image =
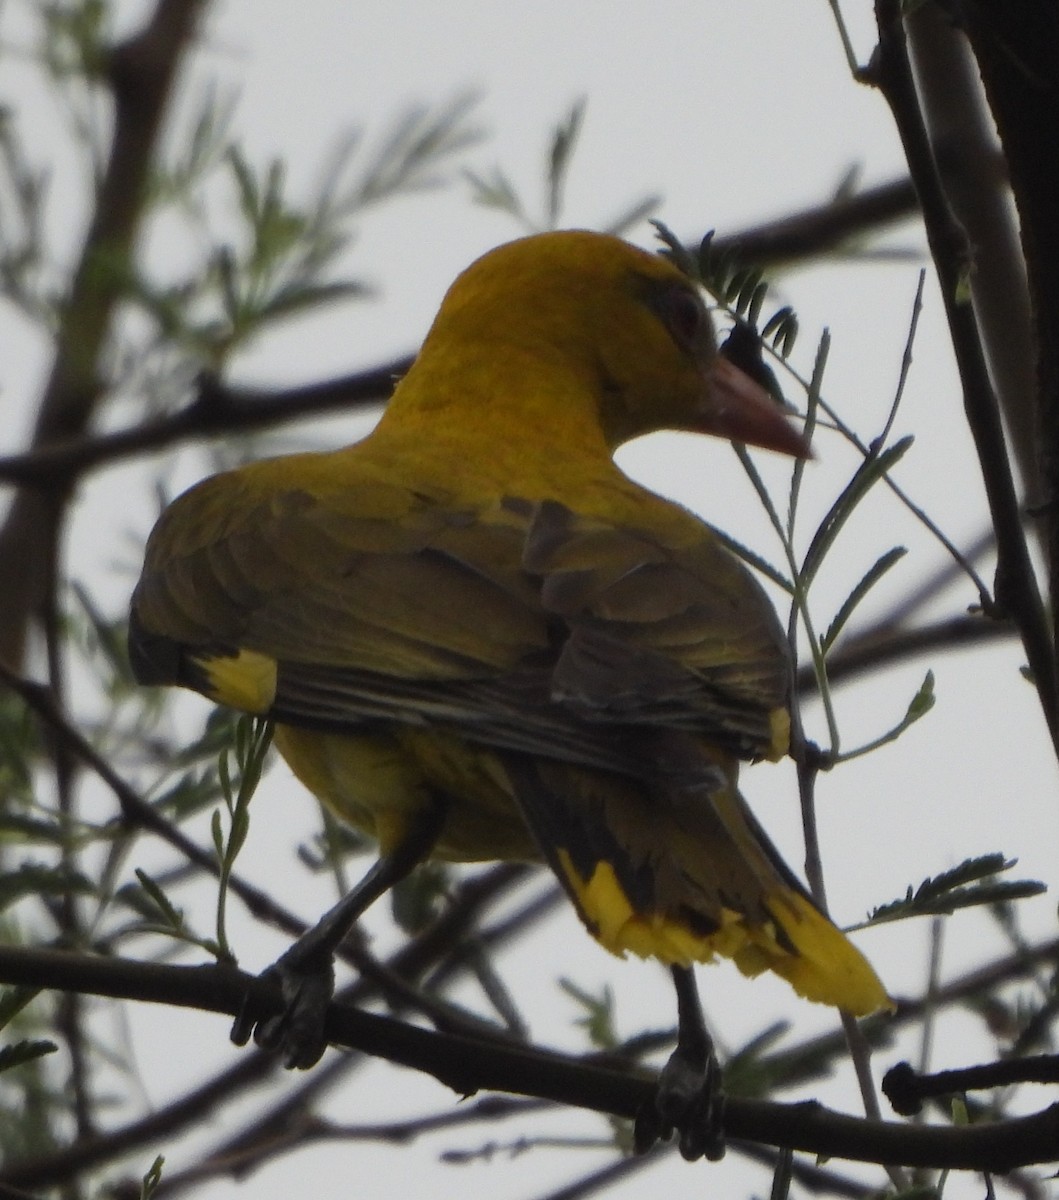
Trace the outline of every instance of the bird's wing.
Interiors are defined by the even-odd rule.
[[[284,722],[338,730],[376,720],[455,728],[470,741],[612,769],[632,770],[639,751],[614,736],[614,727],[657,726],[694,732],[746,758],[776,751],[775,716],[787,703],[787,661],[775,615],[754,580],[706,531],[677,550],[648,533],[581,517],[554,501],[537,505],[513,499],[467,509],[386,481],[370,480],[339,492],[241,487],[238,473],[201,484],[171,507],[152,538],[143,577],[134,598],[131,643],[134,665],[144,682],[181,682],[227,704],[272,714]]]
[[[770,601],[749,571],[727,551],[704,525],[688,517],[694,535],[675,544],[646,527],[620,527],[575,513],[558,503],[545,502],[537,507],[527,538],[524,566],[541,580],[541,601],[546,610],[562,620],[567,631],[551,676],[552,696],[587,720],[693,731],[745,757],[769,753],[778,714],[786,714],[790,680],[786,641]]]

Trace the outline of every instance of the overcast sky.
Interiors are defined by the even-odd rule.
[[[360,1],[229,0],[212,5],[177,110],[186,118],[207,86],[239,97],[234,124],[252,163],[283,158],[292,189],[308,195],[329,153],[348,129],[362,129],[369,150],[404,108],[474,91],[484,139],[461,158],[482,175],[499,164],[540,212],[543,166],[551,131],[581,97],[587,105],[561,223],[596,228],[642,196],[659,194],[658,216],[683,237],[729,231],[825,200],[854,166],[866,185],[902,172],[900,150],[883,99],[851,81],[826,0],[534,0]],[[896,723],[930,664],[937,674],[938,708],[899,744],[820,781],[820,820],[831,907],[840,924],[971,855],[997,849],[1020,858],[1019,875],[1052,879],[1056,838],[1055,776],[1033,693],[1018,676],[1020,654],[1009,644],[967,658],[937,657],[837,694],[846,746],[858,745]],[[305,382],[379,363],[417,346],[451,278],[477,254],[524,231],[508,217],[472,204],[469,186],[455,179],[448,189],[402,200],[364,219],[344,266],[377,287],[376,297],[278,328],[231,365],[233,380],[266,384]],[[803,326],[794,365],[807,376],[823,329],[832,333],[824,394],[866,441],[880,431],[896,385],[921,262],[907,259],[858,265],[838,261],[783,278],[774,301],[794,304]],[[515,1136],[514,1126],[463,1130],[405,1147],[338,1145],[284,1158],[245,1185],[256,1197],[416,1195],[528,1199],[607,1160],[606,1152],[538,1152],[461,1167],[438,1165],[438,1152]],[[930,286],[898,431],[918,439],[897,473],[916,501],[960,544],[984,528],[984,503],[963,420],[937,295]],[[615,983],[624,1031],[673,1021],[669,983],[653,964],[620,964],[595,947],[568,914],[534,937],[501,968],[541,1041],[576,1048],[575,1009],[551,983],[565,974],[589,988]],[[780,553],[727,446],[661,435],[622,452],[625,467],[776,560]],[[71,541],[71,566],[115,606],[130,589],[127,533],[145,536],[154,514],[145,491],[142,512],[128,506],[130,480],[147,480],[142,466],[89,481]],[[941,552],[891,496],[881,493],[847,533],[813,600],[822,626],[871,562],[894,543],[912,551],[879,594],[880,608],[942,561]],[[148,1095],[157,1105],[230,1053],[223,1021],[151,1011],[132,1015]],[[833,1013],[803,1003],[772,979],[749,983],[724,964],[700,974],[721,1042],[735,1046],[778,1016],[791,1020],[796,1035],[836,1025]],[[332,1110],[349,1122],[444,1110],[455,1100],[435,1084],[383,1064],[355,1076]],[[61,120],[14,70],[0,93],[35,130],[41,162],[55,146],[52,222],[71,250],[76,247],[75,172],[61,149]],[[281,765],[254,808],[259,819],[244,870],[281,889],[268,858],[287,842],[286,813],[306,837],[314,815]],[[0,308],[0,340],[5,346],[3,448],[17,445],[46,356],[18,319]],[[743,790],[796,867],[802,857],[793,767],[788,764],[746,771]],[[722,1166],[690,1168],[671,1161],[613,1194],[632,1197],[644,1188],[708,1188],[717,1196],[766,1191],[764,1178],[732,1154]],[[917,987],[924,971],[925,931],[901,926],[857,937],[894,993]],[[824,510],[857,464],[839,438],[824,436],[809,472],[807,518]],[[982,944],[1003,945],[983,920],[956,918],[946,949],[946,974],[971,964]],[[967,1022],[951,1017],[938,1035],[938,1065],[965,1062]],[[606,1134],[597,1118],[555,1115],[532,1124],[540,1134]],[[197,450],[159,464],[171,482],[191,483],[205,468]],[[10,4],[0,13],[0,36],[25,39],[27,4]],[[872,47],[868,4],[848,4],[861,55]],[[857,1099],[846,1077],[812,1091],[855,1112]],[[883,245],[918,252],[923,238],[911,224],[886,234]],[[311,920],[327,900],[321,895],[281,894],[283,902]],[[1054,897],[1027,907],[1034,932],[1053,930]],[[949,593],[935,612],[960,613],[976,598],[968,584]],[[244,966],[264,966],[279,944],[249,942]],[[151,257],[162,269],[178,248],[152,241]],[[772,460],[764,468],[782,492],[785,466]],[[818,710],[808,709],[810,734],[826,736]],[[646,222],[630,235],[643,246],[655,244]],[[189,1151],[172,1149],[171,1169],[187,1166]],[[149,6],[127,3],[130,28]],[[211,1197],[232,1194],[228,1183],[212,1186]]]

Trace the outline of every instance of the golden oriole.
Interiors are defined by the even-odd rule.
[[[800,456],[805,444],[763,390],[717,354],[711,321],[695,286],[671,264],[610,236],[570,230],[525,238],[487,253],[453,283],[419,355],[369,437],[347,448],[257,462],[207,479],[170,504],[153,531],[132,606],[130,656],[140,681],[188,686],[220,704],[274,719],[276,745],[299,779],[339,816],[378,839],[381,861],[365,882],[277,965],[295,1012],[310,975],[323,972],[325,1002],[332,950],[367,903],[426,856],[468,860],[544,858],[591,932],[608,950],[654,956],[673,966],[681,993],[681,1033],[692,1026],[689,964],[729,955],[746,974],[776,971],[802,995],[862,1015],[888,1005],[886,993],[864,957],[818,909],[775,850],[735,787],[739,759],[780,758],[788,749],[790,670],[785,638],[764,590],[698,517],[631,481],[612,461],[613,450],[628,439],[658,429],[706,432]],[[290,1013],[279,1033],[295,1066],[316,1061],[323,1042]]]

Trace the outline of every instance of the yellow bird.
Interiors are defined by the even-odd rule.
[[[544,858],[592,934],[610,951],[656,957],[673,967],[680,1001],[680,1039],[663,1081],[658,1124],[690,1128],[716,1108],[716,1073],[695,996],[690,964],[729,955],[747,975],[772,969],[804,996],[863,1016],[890,1004],[879,979],[862,955],[820,911],[774,849],[735,786],[739,760],[778,759],[788,751],[790,669],[784,634],[763,589],[697,516],[631,481],[613,462],[614,449],[631,438],[659,429],[706,432],[800,456],[805,444],[764,392],[717,353],[710,318],[693,284],[670,263],[609,236],[566,230],[502,245],[466,269],[449,291],[421,351],[370,437],[344,449],[260,461],[205,480],[173,502],[153,529],[132,607],[130,651],[140,681],[188,686],[220,704],[275,720],[275,744],[300,780],[341,818],[378,839],[381,860],[366,879],[275,965],[290,1004],[284,1018],[258,1026],[258,1039],[283,1045],[290,1065],[311,1065],[323,1050],[322,1016],[333,987],[331,955],[355,918],[382,892],[429,855],[459,861]],[[720,1144],[690,1132],[686,1153],[719,1152]]]

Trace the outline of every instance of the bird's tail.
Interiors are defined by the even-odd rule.
[[[800,995],[862,1016],[893,1005],[872,967],[846,936],[820,911],[769,840],[735,786],[734,769],[711,764],[695,778],[662,774],[662,782],[649,787],[635,780],[539,759],[509,759],[506,766],[518,802],[544,856],[566,889],[589,930],[609,950],[620,955],[629,952],[679,965],[729,956],[747,976],[771,970],[788,980]]]

